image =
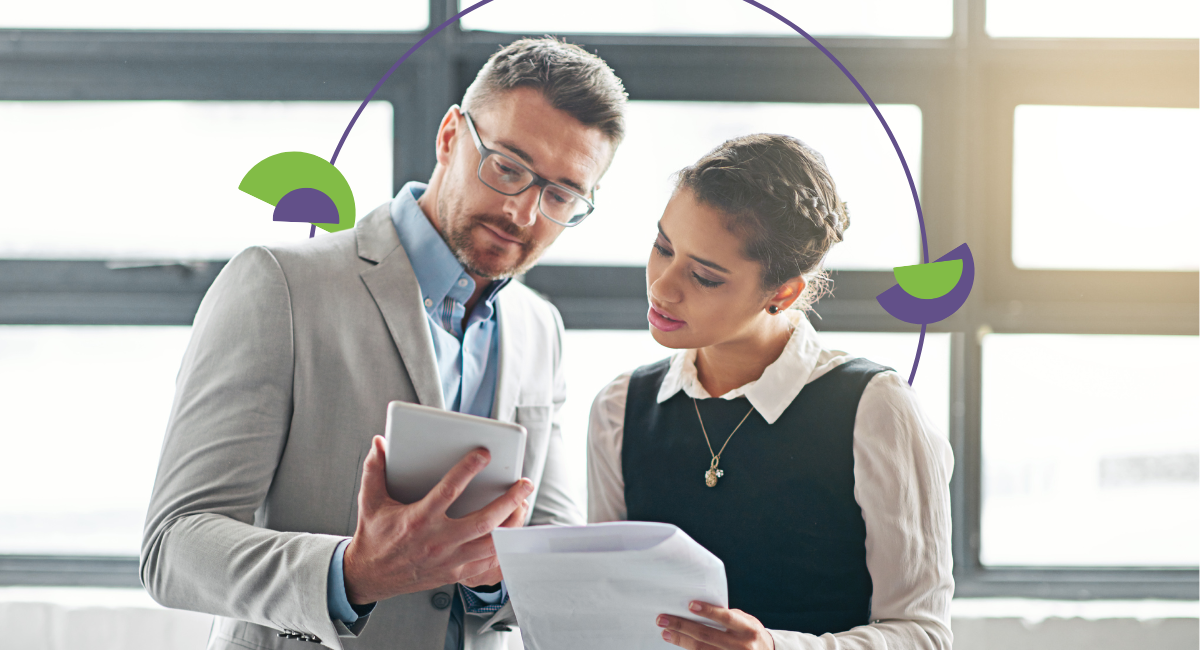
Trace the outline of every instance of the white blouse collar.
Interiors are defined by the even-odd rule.
[[[768,424],[775,422],[807,383],[821,360],[822,346],[816,332],[802,312],[790,309],[786,316],[792,321],[794,329],[780,357],[766,368],[760,378],[721,395],[721,399],[730,400],[745,396]],[[671,359],[669,370],[664,378],[657,397],[658,404],[664,402],[681,390],[694,399],[706,399],[711,397],[698,380],[695,362],[697,353],[694,348],[677,352]]]

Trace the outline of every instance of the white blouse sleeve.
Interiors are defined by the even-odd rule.
[[[871,623],[837,634],[816,635],[771,630],[777,650],[938,650],[951,648],[950,605],[953,592],[949,482],[953,466],[953,454],[947,439],[922,412],[913,389],[894,371],[877,374],[864,390],[857,410],[853,439],[855,497],[860,506],[866,526],[866,562],[873,584]]]
[[[588,523],[596,523],[625,520],[627,513],[624,495],[624,485],[622,465],[623,423],[631,371],[619,376],[600,391],[593,403],[590,415],[588,437]]]

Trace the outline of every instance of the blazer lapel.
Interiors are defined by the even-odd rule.
[[[500,352],[497,383],[493,412],[493,418],[500,421],[511,422],[515,421],[515,409],[520,386],[520,369],[519,365],[520,355],[518,334],[523,331],[520,321],[522,314],[517,304],[505,299],[507,291],[501,291],[496,301]]]
[[[360,258],[376,264],[359,274],[380,311],[407,370],[420,404],[437,408],[445,408],[427,316],[422,306],[421,291],[409,259],[400,242],[390,215],[390,203],[385,203],[360,221],[355,231]]]

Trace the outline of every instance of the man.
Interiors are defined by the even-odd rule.
[[[489,532],[499,525],[584,523],[569,483],[557,413],[566,396],[560,360],[562,325],[556,309],[510,278],[528,269],[563,230],[591,213],[593,193],[623,134],[624,89],[606,63],[578,48],[548,39],[516,41],[491,57],[458,106],[449,108],[436,135],[437,164],[427,186],[413,182],[351,229],[293,246],[248,249],[229,262],[203,300],[183,362],[146,525],[141,558],[141,579],[152,596],[165,605],[217,614],[208,648],[284,648],[309,640],[335,648],[500,650],[512,620]],[[522,480],[490,505],[457,521],[445,517],[446,508],[487,461],[486,451],[469,453],[423,501],[401,505],[387,496],[381,439],[388,402],[397,399],[520,423],[529,431]]]

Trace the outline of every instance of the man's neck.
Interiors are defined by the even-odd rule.
[[[445,237],[438,220],[437,202],[435,198],[438,189],[436,179],[432,179],[425,192],[415,201],[422,212],[431,225],[445,242]],[[465,331],[470,315],[483,294],[490,287],[491,279],[476,274],[464,267],[465,271],[475,283],[474,291],[470,297],[464,304],[464,317],[462,323],[463,332]]]

